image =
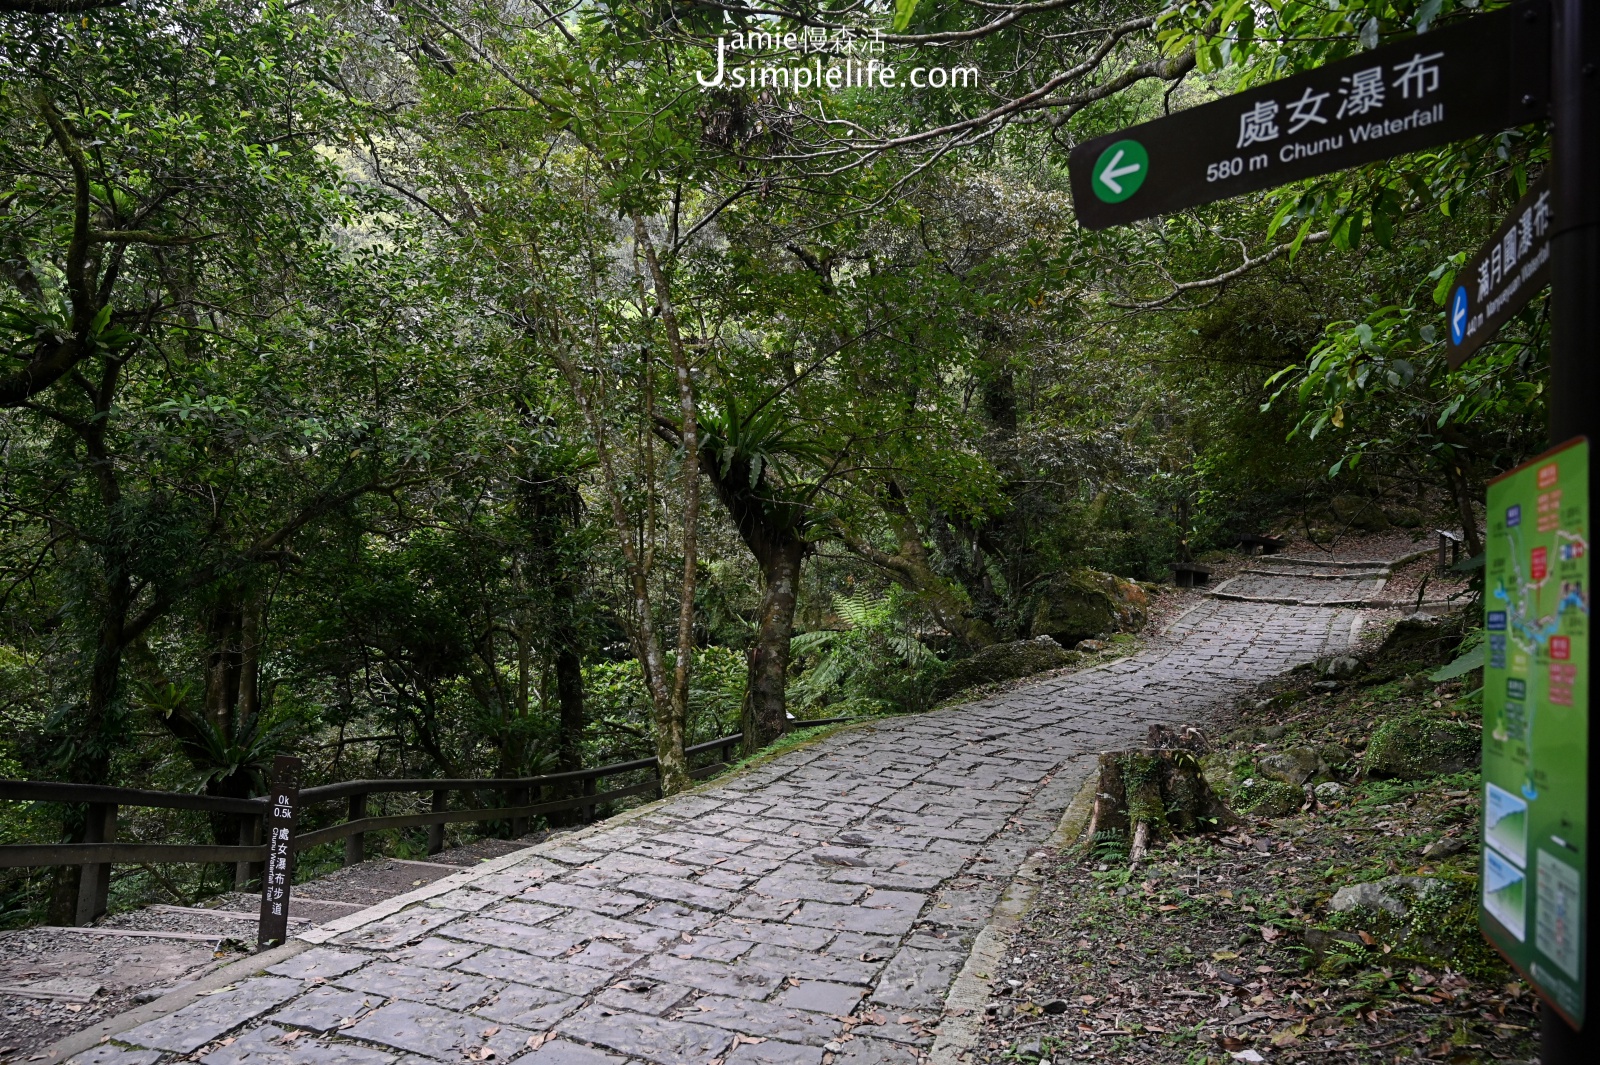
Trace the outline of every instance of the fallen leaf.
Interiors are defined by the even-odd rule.
[[[1230,1056],[1235,1060],[1249,1062],[1262,1062],[1266,1060],[1261,1054],[1253,1049],[1245,1049],[1245,1050],[1234,1052],[1230,1052]]]
[[[744,1044],[756,1045],[767,1041],[765,1037],[756,1037],[743,1034],[737,1034],[733,1041],[733,1046]]]
[[[500,1026],[497,1025],[486,1028],[481,1035],[484,1040],[487,1040],[491,1038],[501,1030]]]
[[[549,1038],[551,1033],[546,1032],[534,1035],[529,1037],[526,1045],[531,1049],[537,1049]]]

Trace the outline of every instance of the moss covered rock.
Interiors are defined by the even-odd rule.
[[[1257,759],[1258,770],[1263,777],[1299,787],[1309,781],[1318,782],[1327,777],[1328,768],[1315,749],[1302,746],[1293,746],[1280,751],[1268,753]]]
[[[1137,584],[1111,574],[1088,569],[1075,569],[1054,576],[1035,600],[1030,633],[1035,637],[1048,635],[1064,646],[1074,646],[1078,641],[1118,632],[1138,632],[1148,620],[1149,597]]]
[[[970,657],[952,663],[940,681],[935,693],[936,698],[943,699],[971,687],[1015,679],[1076,664],[1082,660],[1082,655],[1064,649],[1052,639],[1046,638],[990,645]]]
[[[1406,780],[1419,780],[1457,772],[1477,765],[1481,756],[1481,736],[1477,730],[1463,722],[1419,715],[1407,715],[1385,721],[1373,734],[1362,761],[1363,771],[1370,777]]]
[[[1248,778],[1235,789],[1232,806],[1237,812],[1257,817],[1283,817],[1298,811],[1304,802],[1303,789],[1282,781],[1263,778]]]

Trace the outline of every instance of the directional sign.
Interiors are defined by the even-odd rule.
[[[1460,270],[1448,300],[1448,359],[1451,370],[1459,367],[1549,282],[1553,222],[1551,194],[1548,180],[1541,177],[1509,214],[1489,242]]]
[[[1550,25],[1547,5],[1527,3],[1484,15],[1148,123],[1084,142],[1071,151],[1069,165],[1076,215],[1086,229],[1105,228],[1523,124],[1545,117],[1549,92]]]
[[[1483,754],[1484,810],[1479,923],[1490,941],[1575,1026],[1584,1022],[1586,990],[1582,959],[1588,919],[1583,901],[1588,870],[1588,711],[1590,596],[1589,441],[1580,438],[1538,457],[1489,484],[1487,500]]]

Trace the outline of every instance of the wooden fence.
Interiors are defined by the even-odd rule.
[[[106,913],[113,864],[218,863],[235,865],[235,887],[242,889],[259,877],[269,849],[262,839],[262,824],[269,810],[268,798],[236,799],[128,788],[0,779],[0,800],[76,804],[87,807],[84,843],[0,845],[0,868],[81,866],[75,924],[88,925]],[[576,771],[520,778],[432,778],[352,780],[301,790],[297,801],[300,811],[345,799],[344,819],[292,836],[292,852],[343,839],[346,866],[364,860],[367,833],[427,826],[429,854],[443,849],[445,824],[510,821],[513,837],[525,833],[532,817],[579,810],[581,820],[593,820],[598,807],[624,798],[660,794],[658,759],[651,757]],[[234,846],[116,842],[118,811],[123,807],[185,810],[238,816],[241,841]],[[369,796],[394,793],[431,793],[429,812],[370,817],[367,810]],[[717,751],[717,760],[691,770],[697,780],[726,769],[743,734],[737,733],[686,748],[690,758]],[[499,794],[506,805],[486,807],[450,803],[451,793],[475,794],[488,791]],[[599,791],[599,781],[652,770],[651,779]],[[839,723],[847,718],[791,721],[796,729]]]

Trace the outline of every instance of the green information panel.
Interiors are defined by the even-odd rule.
[[[1575,1027],[1583,1024],[1585,996],[1583,981],[1587,914],[1582,913],[1587,867],[1588,560],[1588,441],[1580,439],[1561,446],[1501,477],[1489,485],[1486,561],[1483,763],[1484,803],[1480,923],[1487,937]]]

